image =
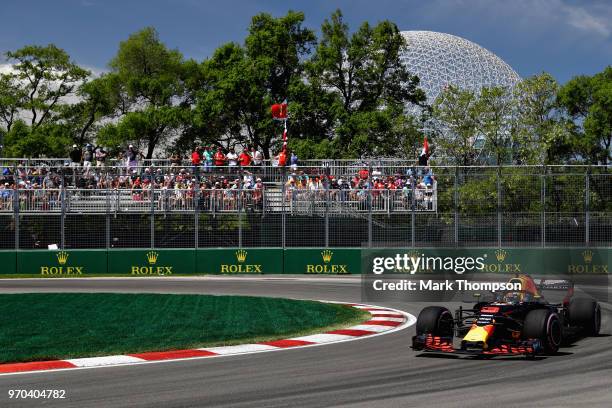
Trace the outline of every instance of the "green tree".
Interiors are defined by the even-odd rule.
[[[5,132],[9,132],[15,122],[19,117],[19,111],[24,108],[26,94],[24,90],[20,85],[14,73],[10,73],[8,74],[0,74],[0,124]]]
[[[281,128],[273,122],[270,112],[270,105],[288,98],[291,102],[292,111],[303,100],[306,105],[313,95],[309,92],[303,93],[304,89],[302,74],[303,70],[303,59],[308,53],[315,39],[313,31],[303,27],[304,13],[289,11],[285,17],[276,18],[264,13],[253,17],[244,47],[234,43],[226,44],[217,49],[212,57],[202,63],[199,80],[194,82],[200,87],[194,90],[196,105],[194,109],[194,126],[201,139],[212,141],[229,146],[237,144],[251,144],[261,149],[266,157],[270,157],[271,152],[280,139]],[[290,132],[300,133],[298,122],[292,118]]]
[[[45,46],[30,45],[6,54],[8,60],[14,62],[13,66],[14,74],[8,74],[18,82],[13,82],[19,89],[16,101],[18,108],[22,108],[30,112],[30,124],[34,130],[44,124],[55,122],[62,105],[66,103],[64,98],[73,94],[79,85],[86,80],[90,73],[73,62],[65,51],[52,44]],[[8,80],[2,79],[3,83]]]
[[[82,146],[87,141],[94,141],[96,138],[96,133],[99,128],[99,122],[103,119],[115,116],[120,105],[120,85],[118,76],[114,74],[105,74],[99,77],[83,83],[79,88],[76,93],[79,99],[77,103],[64,106],[60,117],[71,129],[74,142]]]
[[[479,126],[479,119],[478,114],[479,104],[478,97],[473,91],[460,89],[454,86],[447,86],[434,102],[432,112],[431,127],[434,132],[436,144],[441,155],[446,156],[456,164],[467,166],[476,164],[479,152],[476,146]]]
[[[567,122],[561,117],[557,103],[557,97],[559,90],[559,86],[555,79],[548,73],[543,73],[522,80],[514,89],[515,107],[515,112],[513,116],[513,133],[515,156],[521,164],[558,164],[569,155],[568,139],[569,135]]]
[[[157,146],[178,133],[185,108],[181,105],[184,98],[183,58],[178,50],[170,50],[161,42],[155,29],[148,27],[129,36],[127,40],[121,42],[117,54],[109,64],[119,83],[118,87],[112,87],[117,92],[112,100],[118,103],[118,108],[122,115],[117,125],[107,125],[107,127],[116,126],[116,133],[106,129],[102,136],[114,133],[117,137],[113,142],[134,142],[147,147],[146,157],[151,158]],[[95,97],[97,91],[94,87],[90,96]],[[90,119],[93,110],[89,108]],[[109,140],[101,140],[103,144]]]
[[[510,151],[511,145],[511,134],[512,120],[514,112],[514,100],[511,94],[507,89],[500,87],[485,87],[481,89],[477,102],[474,107],[474,116],[476,120],[478,135],[484,142],[483,149],[494,158],[496,164],[506,164],[511,161]]]
[[[419,81],[418,77],[411,75],[399,58],[405,42],[396,25],[388,21],[383,21],[373,27],[364,22],[357,31],[351,35],[348,26],[343,20],[342,14],[338,9],[330,18],[325,20],[321,28],[322,36],[315,53],[308,65],[309,81],[318,87],[317,92],[332,92],[336,98],[327,107],[333,114],[334,126],[331,128],[332,132],[321,136],[337,145],[342,155],[349,156],[360,156],[366,154],[398,154],[396,149],[387,150],[384,146],[393,146],[392,140],[398,135],[393,131],[402,128],[405,103],[422,104],[425,100],[424,92],[418,88]]]
[[[590,76],[577,76],[561,87],[558,97],[558,102],[560,106],[574,122],[570,142],[577,157],[591,164],[609,164],[612,160],[612,66],[608,66],[600,73]]]
[[[67,152],[67,148],[72,144],[72,136],[70,127],[65,124],[57,123],[46,123],[36,127],[30,126],[20,119],[17,119],[14,123],[10,130],[4,137],[5,148],[3,150],[3,155],[10,157],[22,157],[26,158],[37,157],[65,157]]]

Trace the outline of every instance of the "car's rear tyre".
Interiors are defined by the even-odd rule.
[[[546,354],[553,354],[557,352],[562,340],[562,325],[558,315],[554,312],[548,309],[539,309],[528,312],[525,319],[522,334],[522,339],[536,339],[540,341]]]
[[[416,324],[416,331],[417,335],[427,334],[431,334],[435,336],[453,336],[454,323],[452,314],[447,308],[436,306],[427,306],[419,314]]]
[[[597,335],[599,333],[601,325],[601,311],[600,306],[597,301],[587,298],[579,298],[575,299],[572,299],[569,306],[569,317],[571,325],[582,327],[583,331],[586,335],[593,336]]]

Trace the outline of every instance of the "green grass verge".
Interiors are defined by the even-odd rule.
[[[348,306],[286,299],[236,296],[94,293],[29,293],[29,294],[0,294],[0,362],[16,362],[84,357],[247,343],[304,335],[357,324],[367,319],[368,313]]]

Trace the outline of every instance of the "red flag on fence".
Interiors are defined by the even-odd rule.
[[[278,104],[273,104],[271,108],[272,115],[273,119],[278,120],[286,120],[287,118],[287,100],[286,100],[282,102],[284,103]]]

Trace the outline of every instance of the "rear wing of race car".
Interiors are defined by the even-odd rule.
[[[561,303],[565,304],[569,303],[570,299],[574,294],[574,284],[571,280],[549,279],[542,279],[537,286],[540,293],[547,290],[550,291],[565,291],[565,295],[561,302]]]
[[[547,280],[543,278],[537,286],[539,290],[565,290],[569,291],[574,289],[574,282],[567,280],[557,280],[551,279]]]

